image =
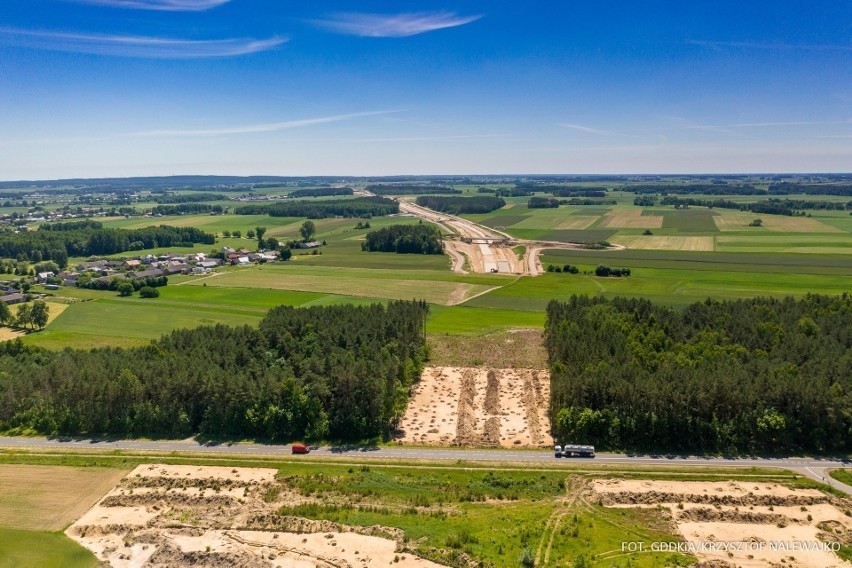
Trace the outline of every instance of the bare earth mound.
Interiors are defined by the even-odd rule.
[[[389,527],[352,527],[330,522],[277,515],[275,511],[283,505],[297,504],[305,498],[279,493],[280,487],[275,479],[276,469],[157,465],[139,466],[66,531],[67,535],[82,544],[109,566],[124,568],[141,568],[237,566],[243,568],[358,568],[395,565],[407,568],[440,568],[436,564],[402,551],[403,531]]]
[[[507,447],[547,447],[553,445],[548,414],[550,381],[547,371],[526,369],[500,369],[441,367],[425,368],[401,424],[399,441],[405,444],[448,445],[491,445]]]
[[[669,509],[679,532],[703,566],[755,568],[773,568],[781,566],[817,568],[849,567],[849,563],[842,561],[831,549],[852,543],[852,518],[844,513],[850,509],[850,502],[810,489],[795,489],[773,483],[757,482],[708,482],[617,480],[595,480],[593,488],[603,504],[610,507],[665,507]]]

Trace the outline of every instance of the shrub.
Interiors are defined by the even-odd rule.
[[[139,291],[140,297],[145,298],[154,298],[159,297],[160,294],[158,289],[148,286],[143,286]]]

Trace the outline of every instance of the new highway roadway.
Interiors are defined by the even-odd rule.
[[[720,467],[768,467],[785,469],[826,484],[852,495],[852,488],[833,479],[827,473],[830,469],[852,468],[852,460],[831,458],[795,457],[768,458],[750,457],[618,454],[600,453],[594,458],[556,458],[552,452],[545,450],[480,449],[381,446],[377,447],[350,446],[324,446],[313,449],[310,454],[311,458],[344,458],[348,460],[421,460],[455,462],[496,462],[520,465],[555,467],[581,463],[586,464],[637,466]],[[263,456],[290,456],[290,445],[272,445],[245,443],[205,443],[194,440],[149,440],[22,437],[0,437],[0,449],[28,450],[32,452],[66,450],[151,452],[158,453],[171,452],[213,455]]]

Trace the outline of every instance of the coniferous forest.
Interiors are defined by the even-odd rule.
[[[401,254],[443,254],[443,247],[440,230],[433,225],[423,224],[416,225],[392,225],[367,233],[366,238],[362,245],[362,250],[372,252],[395,252]]]
[[[22,345],[19,340],[0,344],[0,430],[16,428],[50,434],[185,436],[196,433],[220,437],[253,438],[283,441],[305,438],[316,439],[358,440],[387,435],[402,417],[412,384],[417,381],[426,355],[423,327],[429,306],[422,302],[393,302],[384,305],[295,308],[283,306],[271,310],[258,328],[215,326],[176,331],[142,348],[49,351]]]
[[[834,297],[812,295],[799,300],[753,299],[721,302],[710,300],[677,310],[637,299],[572,297],[568,302],[551,302],[548,307],[545,339],[551,365],[551,415],[555,438],[562,443],[591,443],[603,448],[700,453],[705,452],[764,453],[800,451],[822,453],[852,451],[852,295]]]

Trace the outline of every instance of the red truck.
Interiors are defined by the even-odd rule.
[[[304,444],[296,443],[298,444],[293,444],[291,450],[292,454],[308,454],[310,451],[310,447]]]

